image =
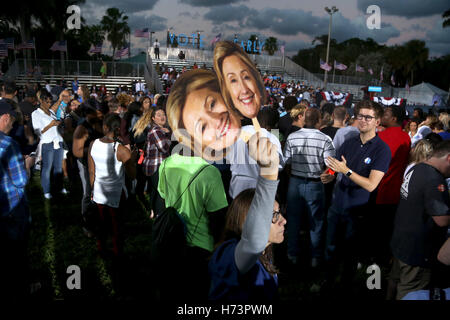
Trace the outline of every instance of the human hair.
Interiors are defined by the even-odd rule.
[[[443,139],[439,134],[432,132],[428,134],[424,137],[424,139],[429,141],[432,145],[434,149],[439,143],[443,141]]]
[[[53,98],[52,94],[47,91],[48,90],[43,89],[38,92],[37,96],[39,103],[43,103],[41,102],[47,99],[53,100]]]
[[[435,125],[435,129],[440,131],[444,130],[444,124],[440,121],[438,121]]]
[[[108,103],[109,111],[112,112],[116,112],[118,109],[120,105],[119,100],[116,98],[112,98]]]
[[[241,238],[243,226],[255,194],[255,189],[247,189],[243,191],[233,200],[228,209],[221,243],[234,238],[239,239]],[[259,258],[265,269],[272,275],[276,274],[278,272],[277,268],[273,264],[273,251],[272,244],[270,244]]]
[[[238,114],[243,115],[235,107],[232,101],[231,95],[227,89],[226,90],[225,79],[222,68],[224,59],[229,56],[234,55],[241,59],[242,61],[248,68],[255,81],[261,97],[261,103],[263,106],[266,102],[265,88],[260,74],[252,61],[249,57],[239,45],[231,41],[220,41],[216,43],[214,50],[214,69],[217,75],[219,82],[221,92],[223,97],[226,104],[234,109]]]
[[[369,109],[374,111],[375,117],[376,119],[380,119],[383,115],[384,111],[380,104],[374,102],[370,100],[362,100],[355,105],[354,112],[355,116],[358,115],[361,109]]]
[[[301,104],[297,104],[296,106],[292,108],[290,112],[290,116],[294,121],[297,120],[298,116],[301,115],[303,116],[305,112],[307,109],[308,108]]]
[[[444,128],[443,129],[443,130],[447,130],[449,128],[449,124],[450,116],[447,112],[441,112],[439,115],[439,119],[442,123]]]
[[[286,111],[286,112],[290,112],[294,106],[296,106],[298,103],[298,101],[296,97],[294,96],[289,96],[285,98],[283,102],[283,106]]]
[[[432,156],[433,157],[437,158],[441,158],[448,155],[450,152],[450,140],[444,140],[435,145],[433,149]]]
[[[82,101],[87,101],[90,97],[89,89],[86,84],[84,84],[80,86],[82,93]]]
[[[182,115],[188,94],[201,89],[207,88],[216,92],[220,92],[219,84],[214,72],[202,69],[194,69],[196,70],[191,70],[184,73],[178,78],[172,88],[166,104],[166,112],[169,125],[171,129],[172,129],[177,140],[181,141],[183,136],[187,138],[190,143],[186,146],[193,146],[194,142],[192,137],[188,134],[185,133],[185,126]]]
[[[387,109],[391,110],[392,115],[396,118],[396,122],[397,124],[401,124],[402,123],[406,116],[405,110],[403,107],[399,106],[389,106],[385,109]]]
[[[304,114],[305,122],[304,128],[316,128],[316,125],[320,122],[321,114],[319,110],[315,108],[307,108]]]
[[[433,147],[430,141],[429,141],[425,139],[421,139],[411,150],[409,156],[409,163],[419,163],[428,160],[431,156],[433,152]]]
[[[17,89],[16,85],[14,81],[5,81],[3,85],[3,90],[5,93],[6,94],[13,94],[15,93]]]
[[[340,121],[344,121],[347,114],[347,110],[345,106],[336,106],[333,111],[333,115],[334,119]]]
[[[265,107],[261,108],[257,116],[257,118],[259,122],[261,127],[264,128],[269,131],[272,129],[276,128],[279,118],[279,113],[275,110],[269,107]]]
[[[424,117],[424,113],[422,109],[420,108],[414,108],[414,111],[417,111],[419,115],[419,119],[423,119]]]
[[[437,116],[435,115],[427,115],[426,120],[426,121],[428,124],[428,125],[432,130],[436,128],[435,127],[439,120]]]
[[[150,107],[152,104],[152,100],[151,98],[147,96],[144,96],[139,99],[139,103],[140,103],[142,107],[144,102],[144,101],[148,99],[150,102]]]

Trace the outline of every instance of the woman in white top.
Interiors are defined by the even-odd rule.
[[[92,189],[92,200],[97,204],[100,218],[100,227],[97,245],[100,252],[105,248],[108,231],[112,231],[113,251],[116,256],[120,253],[121,249],[119,233],[119,219],[121,199],[127,196],[125,185],[125,173],[133,180],[136,174],[135,164],[136,160],[136,151],[131,152],[116,139],[120,134],[121,117],[117,114],[109,114],[104,118],[103,127],[104,137],[93,141],[90,146],[88,161],[90,181]],[[107,230],[106,226],[110,226],[112,230]]]
[[[62,190],[60,191],[65,194],[68,192],[63,188],[62,179],[63,143],[63,139],[57,127],[62,123],[56,120],[55,112],[61,102],[61,98],[54,104],[52,104],[52,96],[47,90],[42,90],[39,95],[40,107],[31,114],[32,123],[35,133],[39,136],[40,140],[42,158],[41,177],[41,183],[44,193],[44,198],[49,199],[52,197],[50,191],[50,176],[52,169],[57,190]]]

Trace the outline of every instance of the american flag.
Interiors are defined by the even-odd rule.
[[[282,55],[284,55],[285,49],[285,45],[282,45],[280,49]]]
[[[55,41],[50,50],[55,51],[63,51],[67,52],[67,43],[64,39],[63,41]]]
[[[134,35],[135,37],[139,37],[148,38],[149,36],[149,29],[147,28],[143,28],[145,29],[139,30],[141,29],[135,30]]]
[[[127,47],[125,47],[117,51],[116,52],[114,57],[117,58],[118,58],[128,55],[129,51],[129,48]]]
[[[327,71],[329,71],[333,68],[328,64],[324,62],[324,61],[320,59],[320,68]]]
[[[392,73],[391,78],[391,83],[394,87],[396,85],[394,75],[394,73]]]
[[[408,92],[409,94],[410,92],[410,88],[408,80],[407,79],[405,86],[405,88]]]
[[[213,45],[217,42],[220,41],[221,37],[221,33],[219,33],[219,34],[215,36],[215,38],[211,41],[211,45]]]
[[[29,41],[20,44],[16,46],[17,51],[18,50],[27,49],[35,49],[35,47],[34,40],[27,40]]]
[[[1,44],[0,45],[0,57],[7,57],[8,55],[8,49],[7,44],[3,44],[5,43]]]
[[[372,75],[373,75],[373,71],[370,67],[368,70],[368,72]]]
[[[380,73],[380,81],[383,81],[383,70],[384,66],[382,66]]]
[[[0,39],[0,44],[5,44],[7,45],[7,49],[14,49],[14,38],[7,38],[3,39]]]
[[[364,68],[360,66],[359,67],[356,63],[356,72],[365,72]]]
[[[340,63],[335,60],[334,63],[334,65],[335,69],[340,70],[346,70],[347,68],[347,66],[341,63]]]
[[[91,45],[90,50],[89,48],[88,54],[100,54],[102,50],[102,43],[100,43],[96,45]]]

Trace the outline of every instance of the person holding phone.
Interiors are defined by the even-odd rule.
[[[64,194],[67,194],[67,190],[63,188],[62,182],[63,180],[63,174],[62,165],[64,152],[63,149],[63,139],[57,127],[62,123],[56,119],[55,113],[59,105],[59,101],[53,105],[52,100],[52,95],[45,90],[41,90],[39,98],[40,102],[40,107],[31,114],[33,128],[40,139],[42,159],[41,176],[41,183],[45,199],[51,199],[52,197],[50,187],[51,184],[50,177],[53,170],[53,176],[57,190]]]

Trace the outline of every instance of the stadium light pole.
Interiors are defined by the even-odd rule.
[[[326,64],[328,64],[329,54],[330,43],[331,33],[332,19],[332,15],[338,11],[338,7],[337,9],[334,5],[331,9],[327,7],[324,8],[326,12],[330,15],[329,28],[327,45],[326,62]],[[324,89],[326,89],[327,85],[327,80],[328,72],[329,71],[325,70],[324,81]]]

